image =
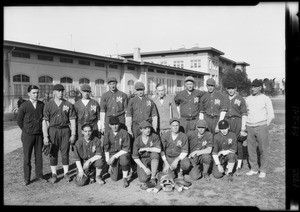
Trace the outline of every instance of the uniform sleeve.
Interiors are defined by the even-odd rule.
[[[217,155],[219,151],[218,140],[218,136],[214,135],[216,136],[213,136],[213,149],[212,153],[213,155]]]
[[[232,144],[229,149],[230,150],[234,152],[237,152],[237,139],[235,135],[236,134],[232,134],[232,138],[233,138]]]
[[[133,99],[130,99],[128,105],[126,112],[126,117],[132,117],[133,113],[132,114],[133,106]]]
[[[213,141],[213,137],[212,133],[208,132],[207,141],[207,145],[205,146],[209,147],[213,147],[214,142]]]
[[[245,102],[244,98],[241,97],[241,106],[240,110],[242,114],[242,116],[247,116],[247,112],[246,101]]]
[[[76,112],[73,104],[69,103],[70,110],[69,113],[69,118],[70,120],[78,118],[77,117]]]
[[[161,141],[158,135],[156,134],[155,133],[153,137],[154,147],[161,149]]]
[[[76,161],[80,161],[81,160],[80,156],[81,142],[79,139],[75,144],[74,153],[74,160]]]
[[[224,95],[220,93],[221,102],[220,109],[221,113],[223,111],[227,112],[225,111],[228,111],[228,101],[227,103],[226,99]]]
[[[133,147],[132,158],[134,159],[138,159],[139,157],[138,151],[139,149],[139,144],[138,146],[140,136],[139,136],[134,140]]]
[[[162,135],[161,140],[161,156],[164,156],[165,155],[166,145],[166,134],[168,133],[166,133]]]
[[[123,150],[129,153],[131,152],[131,148],[130,137],[128,133],[126,132],[128,131],[124,131],[123,138],[124,140],[122,144],[122,150]]]
[[[124,92],[123,96],[124,100],[124,104],[125,112],[126,112],[128,104],[128,100],[129,102],[128,97]]]
[[[96,150],[95,155],[101,155],[102,157],[103,153],[103,148],[101,144],[101,140],[99,138],[95,137],[94,139],[96,139],[96,144],[97,142],[96,146]]]
[[[106,100],[106,93],[104,93],[101,98],[100,101],[100,112],[105,112],[106,110],[105,104]]]
[[[158,112],[156,106],[156,105],[152,99],[150,99],[150,100],[152,104],[151,108],[152,107],[151,113],[152,117],[157,116],[158,116]]]
[[[178,105],[176,106],[180,105],[181,100],[180,95],[181,94],[179,91],[179,94],[178,92],[174,98],[175,105]]]
[[[101,108],[100,110],[100,105],[96,100],[96,111],[98,120],[100,120],[100,114]]]
[[[181,148],[181,152],[183,152],[188,153],[189,147],[188,139],[186,135],[184,134],[183,138],[182,139],[183,144]]]
[[[200,99],[200,104],[199,102],[200,107],[199,105],[200,109],[200,112],[203,113],[205,112],[205,105],[204,104],[206,96],[206,93],[204,93],[204,94]]]
[[[105,133],[103,141],[103,145],[104,149],[105,152],[109,152],[109,146],[110,148],[109,141],[109,137],[110,133],[108,132],[109,133]]]
[[[50,112],[49,111],[50,107],[49,109],[50,102],[49,102],[47,103],[46,103],[43,109],[43,120],[49,121],[50,119]]]

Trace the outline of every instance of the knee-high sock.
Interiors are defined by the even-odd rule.
[[[151,179],[156,177],[156,175],[158,167],[158,163],[159,163],[158,159],[152,159],[151,162],[151,173],[152,171],[151,175]]]
[[[242,163],[242,159],[238,159],[237,168],[241,168]]]
[[[53,174],[57,174],[57,166],[50,166],[51,170],[51,171]]]
[[[203,163],[203,173],[207,173],[209,168],[210,164]]]
[[[233,169],[235,163],[228,163],[228,173],[231,173]]]
[[[122,171],[123,177],[123,178],[127,178],[128,174],[128,171]]]
[[[64,174],[67,174],[69,170],[69,165],[63,165]]]

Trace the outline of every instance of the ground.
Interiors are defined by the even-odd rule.
[[[127,188],[122,188],[122,180],[114,182],[107,178],[105,185],[101,186],[96,184],[92,184],[82,187],[76,187],[73,182],[67,183],[61,180],[63,171],[59,161],[58,172],[60,181],[55,184],[44,182],[31,183],[29,186],[23,186],[23,160],[22,149],[19,143],[12,145],[5,145],[4,164],[4,205],[124,205],[128,206],[143,205],[187,205],[210,206],[252,206],[257,207],[262,210],[285,210],[285,126],[284,99],[272,99],[275,112],[275,119],[271,124],[269,128],[270,152],[270,162],[267,177],[264,179],[260,179],[256,176],[246,176],[245,174],[249,169],[245,159],[244,164],[242,169],[243,175],[239,177],[234,176],[234,182],[228,183],[226,178],[216,179],[211,176],[211,181],[207,182],[202,179],[196,181],[192,181],[192,186],[187,190],[180,193],[175,191],[169,193],[161,191],[156,194],[145,191],[140,189],[140,183],[136,177]],[[4,127],[4,137],[6,141],[20,140],[20,132],[17,126],[13,123],[6,123]],[[49,159],[44,156],[44,173],[46,178],[50,177]],[[70,172],[73,177],[76,170],[72,152],[70,152]],[[31,177],[34,178],[34,164]]]

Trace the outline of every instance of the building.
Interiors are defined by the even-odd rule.
[[[184,69],[189,69],[195,71],[197,71],[208,74],[204,78],[204,82],[211,77],[215,79],[217,84],[219,84],[221,77],[222,72],[228,68],[246,70],[246,66],[249,66],[249,64],[244,62],[236,62],[227,58],[223,57],[224,53],[223,52],[212,47],[201,48],[197,47],[195,47],[188,49],[182,48],[175,50],[160,51],[150,52],[140,52],[140,48],[135,48],[133,53],[119,55],[127,59],[132,59],[138,61],[142,60],[143,61],[181,68]]]
[[[159,83],[165,84],[169,94],[174,94],[184,88],[184,78],[190,75],[195,78],[196,88],[202,87],[204,83],[204,77],[207,73],[193,70],[142,61],[138,61],[127,59],[120,59],[54,48],[43,46],[5,40],[3,44],[3,98],[4,110],[7,112],[12,111],[16,106],[19,97],[27,98],[27,88],[29,84],[35,84],[39,86],[40,90],[40,98],[41,100],[46,92],[52,94],[52,89],[55,84],[60,83],[64,85],[66,98],[73,100],[74,92],[79,89],[81,84],[89,84],[92,89],[92,96],[99,101],[103,93],[107,91],[107,87],[106,78],[113,76],[118,80],[118,89],[130,95],[134,92],[134,85],[136,81],[140,81],[144,82],[146,88],[146,92],[150,94],[155,90],[155,86]]]

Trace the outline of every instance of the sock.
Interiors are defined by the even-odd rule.
[[[151,173],[152,171],[151,175],[151,179],[155,178],[156,177],[156,173],[158,168],[158,163],[159,163],[158,159],[152,159],[151,162]]]
[[[69,169],[69,165],[63,165],[64,175],[68,173]]]
[[[100,169],[96,168],[96,177],[100,176],[99,177],[101,178],[101,175],[102,169]]]
[[[209,168],[210,164],[203,163],[203,173],[207,173]]]
[[[127,178],[128,176],[128,171],[122,171],[123,177],[123,178]]]
[[[228,165],[228,173],[232,173],[233,168],[235,163],[228,163],[227,167]]]
[[[241,168],[242,163],[242,159],[238,159],[238,161],[237,168]]]
[[[57,171],[56,166],[50,166],[52,174],[57,174]]]

